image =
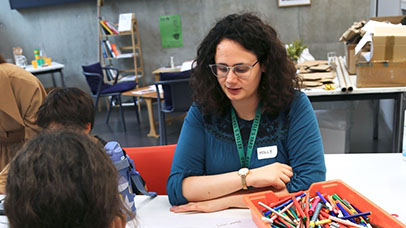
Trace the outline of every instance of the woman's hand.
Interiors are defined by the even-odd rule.
[[[211,200],[204,201],[198,202],[192,202],[182,205],[174,206],[170,208],[170,211],[173,212],[177,213],[184,212],[213,212],[223,210],[229,208],[247,208],[243,201],[243,195],[230,195],[228,196],[227,196]]]
[[[292,176],[293,176],[293,172],[291,167],[287,165],[276,162],[277,163],[270,164],[259,168],[251,169],[249,173],[246,178],[248,186],[252,186],[256,188],[268,187],[272,187],[277,190],[284,189]]]

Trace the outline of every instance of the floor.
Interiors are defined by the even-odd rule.
[[[130,106],[124,107],[125,120],[127,129],[125,133],[119,114],[118,108],[113,109],[110,117],[109,124],[104,123],[107,111],[104,109],[100,112],[96,113],[95,123],[92,132],[93,135],[97,135],[102,138],[108,141],[118,141],[122,147],[134,147],[147,146],[160,145],[160,141],[159,138],[148,137],[147,135],[150,129],[149,126],[147,109],[145,104],[141,104],[140,120],[140,124],[138,124],[135,113],[135,110],[134,106]],[[183,122],[181,118],[170,118],[174,115],[168,115],[170,121],[167,121],[167,136],[168,144],[176,144],[178,139]],[[157,111],[156,102],[153,106],[155,112],[154,115],[156,123],[156,131],[159,133],[158,115]]]
[[[381,106],[378,121],[378,139],[373,139],[373,121],[374,105],[373,101],[367,100],[365,101],[347,101],[325,102],[320,102],[312,104],[317,116],[323,140],[325,153],[384,153],[392,152],[392,131],[388,124],[392,119],[388,120],[388,115],[384,115],[384,112],[392,111],[393,107],[389,107]]]
[[[362,153],[391,152],[392,135],[381,115],[379,122],[379,138],[374,140],[372,136],[372,116],[371,105],[369,101],[363,101],[344,105],[340,104],[329,104],[333,107],[326,107],[334,112],[339,113],[333,108],[339,106],[344,108],[345,117],[340,117],[344,122],[345,127],[339,126],[323,125],[319,123],[322,133],[324,146],[326,153],[343,153],[348,150],[351,153]],[[119,117],[118,108],[112,111],[109,124],[105,124],[106,109],[97,113],[94,128],[92,134],[97,135],[108,141],[114,140],[119,142],[124,147],[133,147],[159,145],[159,138],[148,137],[149,128],[147,110],[145,104],[141,104],[141,123],[138,125],[135,115],[134,107],[124,107],[127,130],[125,133]],[[182,118],[172,118],[173,120],[167,123],[167,132],[168,144],[176,144],[183,123]],[[159,129],[156,104],[154,104],[156,127],[157,133]],[[347,149],[337,147],[344,144]]]

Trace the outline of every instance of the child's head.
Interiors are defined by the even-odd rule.
[[[79,130],[88,133],[91,129],[93,127],[95,114],[95,110],[92,99],[89,94],[77,88],[57,88],[50,92],[38,110],[36,124],[44,129],[52,129],[52,130],[64,128],[64,129]]]
[[[124,208],[117,189],[117,171],[104,149],[91,141],[87,135],[66,131],[50,131],[39,135],[27,143],[17,154],[11,163],[6,188],[5,210],[12,228],[29,227],[39,228],[56,227],[62,228],[87,227],[109,228],[113,222],[125,225]]]

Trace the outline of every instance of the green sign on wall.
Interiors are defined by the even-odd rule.
[[[181,20],[180,15],[177,14],[175,15],[160,16],[159,20],[162,48],[168,48],[181,47],[183,46],[182,35]]]

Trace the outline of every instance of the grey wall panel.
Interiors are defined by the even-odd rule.
[[[278,8],[276,0],[131,0],[106,0],[101,13],[108,21],[117,22],[119,13],[135,12],[139,23],[146,79],[147,84],[153,83],[152,71],[157,68],[168,64],[170,56],[174,56],[176,65],[194,58],[198,44],[218,19],[230,13],[249,11],[255,12],[274,27],[278,32],[282,41],[287,43],[300,39],[309,47],[311,53],[318,59],[326,59],[327,51],[335,51],[340,55],[344,54],[343,44],[338,42],[339,36],[355,21],[369,17],[370,11],[370,0],[313,0],[311,6]],[[9,1],[0,1],[0,51],[8,58],[12,58],[12,47],[21,46],[29,60],[33,59],[33,48],[43,48],[50,57],[66,65],[65,72],[67,86],[75,86],[88,90],[80,68],[81,64],[89,64],[97,61],[97,34],[96,1],[90,1],[60,5],[18,10],[10,10]],[[180,14],[182,23],[183,37],[183,47],[178,48],[162,49],[161,45],[159,27],[159,15]],[[43,75],[40,80],[48,87],[53,83]]]

